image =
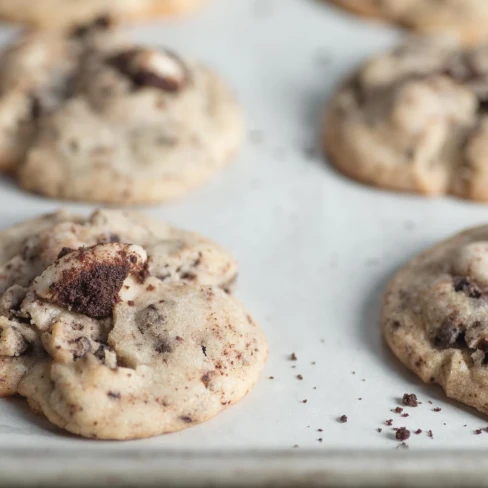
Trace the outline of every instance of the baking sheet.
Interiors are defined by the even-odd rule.
[[[149,214],[216,239],[234,253],[240,263],[238,294],[265,330],[270,342],[270,358],[260,382],[243,401],[206,423],[178,433],[140,441],[122,442],[91,441],[67,435],[31,413],[22,399],[0,399],[0,483],[94,483],[108,480],[129,483],[197,483],[290,483],[298,480],[328,484],[387,483],[394,472],[406,483],[438,479],[443,468],[443,485],[487,481],[482,461],[488,447],[488,434],[474,435],[474,430],[488,425],[488,420],[466,407],[446,400],[438,387],[424,386],[392,357],[381,340],[378,323],[381,294],[390,276],[402,263],[422,249],[462,229],[488,221],[488,207],[451,198],[429,199],[385,192],[357,184],[336,173],[320,156],[318,133],[325,103],[337,82],[364,57],[394,44],[402,33],[384,25],[364,22],[320,2],[304,0],[212,0],[204,11],[183,20],[151,23],[131,29],[139,40],[149,44],[166,45],[198,57],[217,69],[233,86],[247,113],[248,137],[240,158],[204,187],[176,203],[143,209]],[[22,193],[9,179],[0,180],[0,227],[62,207],[89,213],[91,206],[66,204]],[[423,403],[405,419],[392,412],[404,392],[415,392]],[[395,425],[424,431],[408,440],[409,449],[399,449],[392,430],[383,423],[392,417]],[[3,42],[14,30],[4,27],[0,33]],[[295,353],[298,361],[289,361],[290,353]],[[348,423],[337,422],[346,413]],[[432,429],[433,440],[425,433]]]

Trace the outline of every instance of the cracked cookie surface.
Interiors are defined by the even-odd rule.
[[[134,212],[99,210],[86,219],[61,212],[30,221],[0,233],[0,395],[20,394],[26,397],[30,406],[58,426],[85,437],[112,439],[140,438],[178,430],[206,420],[238,401],[249,391],[258,377],[267,357],[267,342],[260,328],[229,290],[237,275],[237,266],[233,258],[218,245],[198,235],[171,227]]]
[[[451,40],[428,38],[413,38],[394,50],[374,57],[340,87],[328,107],[324,133],[324,143],[332,164],[349,177],[375,186],[401,191],[415,192],[427,195],[435,195],[448,193],[464,198],[488,202],[488,167],[485,163],[488,137],[488,47],[464,49]]]
[[[37,0],[33,2],[29,0],[3,0],[0,4],[0,18],[10,21],[27,24],[42,28],[57,28],[91,21],[95,18],[102,15],[109,15],[121,20],[129,20],[164,15],[171,15],[185,13],[193,10],[203,4],[205,0],[85,0],[81,1],[67,0]]]
[[[485,27],[488,16],[488,4],[483,0],[331,0],[333,3],[364,16],[373,17],[390,21],[422,33],[444,33],[455,36],[467,43],[478,43],[488,38]]]
[[[488,225],[465,231],[425,252],[402,268],[391,281],[385,294],[381,321],[384,335],[389,346],[402,363],[417,374],[423,381],[440,384],[448,396],[488,414]]]
[[[41,32],[27,35],[0,58],[0,166],[15,173],[24,189],[56,198],[117,203],[155,203],[179,197],[201,184],[230,161],[239,148],[242,134],[242,120],[240,108],[227,87],[217,76],[201,64],[180,57],[172,51],[135,46],[122,36],[109,19],[102,17],[89,25],[63,32]]]

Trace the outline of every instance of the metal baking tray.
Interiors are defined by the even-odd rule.
[[[65,434],[30,412],[22,398],[0,399],[0,485],[76,486],[261,485],[284,486],[302,484],[334,486],[439,484],[445,486],[488,483],[488,434],[476,435],[474,430],[488,425],[488,421],[471,409],[447,400],[439,388],[422,384],[396,361],[381,339],[378,322],[382,291],[394,271],[414,254],[453,233],[488,220],[488,207],[447,197],[435,199],[397,194],[364,186],[339,175],[325,162],[320,149],[320,129],[324,109],[337,83],[365,57],[393,45],[403,34],[397,29],[353,17],[317,0],[212,0],[200,13],[183,19],[153,22],[130,28],[138,39],[147,44],[164,45],[206,61],[232,84],[246,112],[248,137],[238,160],[198,190],[177,202],[141,209],[158,218],[212,237],[230,249],[240,262],[238,294],[264,328],[270,343],[270,358],[260,381],[245,399],[211,421],[181,432],[140,441],[116,442],[91,441]],[[87,214],[93,207],[54,201],[24,193],[6,177],[0,181],[0,227],[64,206]],[[405,392],[415,392],[423,403],[404,418],[392,412]],[[394,418],[394,425],[424,430],[408,440],[409,449],[401,448],[386,420]],[[0,40],[4,43],[15,30],[5,25],[0,30]],[[348,423],[337,421],[345,413]]]

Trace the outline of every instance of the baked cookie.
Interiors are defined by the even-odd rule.
[[[428,250],[410,262],[398,272],[389,285],[385,295],[381,321],[384,335],[390,347],[403,364],[413,371],[424,381],[440,384],[448,396],[474,407],[488,415],[488,323],[486,311],[488,306],[488,225],[468,230]]]
[[[243,130],[241,111],[230,91],[218,76],[199,63],[181,58],[172,51],[138,47],[128,42],[108,19],[100,18],[93,24],[72,30],[68,35],[56,32],[30,34],[7,52],[0,63],[0,162],[2,167],[17,172],[20,183],[25,189],[52,197],[88,201],[119,203],[155,203],[178,197],[201,184],[232,159],[240,144]]]
[[[1,0],[0,5],[0,19],[27,24],[42,28],[63,28],[70,25],[89,22],[102,15],[107,15],[122,20],[129,20],[164,15],[182,14],[193,10],[203,4],[204,0],[85,0],[81,1],[69,0],[37,0],[33,2],[29,0]]]
[[[260,328],[230,291],[237,273],[237,266],[233,258],[216,244],[195,234],[179,230],[134,212],[99,210],[86,219],[65,213],[58,213],[31,221],[0,233],[0,395],[19,393],[27,398],[29,405],[59,427],[86,437],[109,439],[141,438],[178,430],[209,419],[241,399],[257,380],[267,356],[267,342]]]
[[[385,20],[396,23],[422,33],[445,33],[459,38],[468,43],[478,43],[488,38],[485,26],[488,19],[488,4],[483,0],[353,0],[331,0],[336,4],[361,15]]]
[[[450,193],[467,199],[488,201],[488,167],[485,163],[488,144],[488,46],[462,50],[453,40],[421,38],[413,39],[396,49],[373,58],[341,86],[328,107],[324,133],[324,143],[333,165],[350,177],[369,184],[389,189],[435,195]]]

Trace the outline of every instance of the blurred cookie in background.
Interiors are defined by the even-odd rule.
[[[375,186],[400,191],[416,192],[427,195],[452,194],[464,198],[488,202],[488,168],[486,164],[488,153],[488,47],[463,49],[452,39],[426,38],[413,38],[395,49],[377,55],[367,62],[338,89],[328,105],[324,134],[324,144],[332,164],[349,177]]]
[[[65,33],[40,31],[23,36],[0,57],[0,156],[1,168],[16,173],[23,188],[52,197],[89,201],[120,203],[156,203],[181,196],[202,183],[233,158],[240,145],[243,129],[241,109],[230,90],[218,75],[199,63],[182,57],[167,49],[154,49],[135,45],[114,28],[109,19],[102,17],[92,23]]]
[[[422,33],[441,33],[451,34],[461,39],[466,43],[477,43],[488,39],[488,32],[485,27],[488,20],[488,3],[484,0],[357,0],[330,0],[335,4],[361,15],[381,19],[398,24]]]
[[[77,0],[0,0],[0,19],[13,22],[27,24],[42,28],[55,28],[89,22],[101,15],[107,15],[122,20],[129,20],[187,13],[203,4],[206,0]]]

